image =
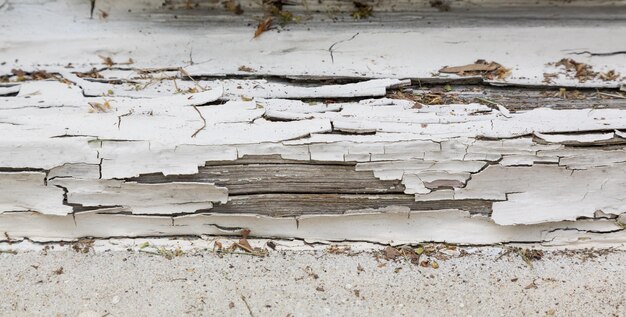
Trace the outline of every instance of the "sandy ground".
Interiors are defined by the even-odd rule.
[[[20,251],[16,254],[0,253],[0,316],[7,316],[349,316],[626,316],[626,251],[545,251],[543,258],[532,261],[530,267],[517,252],[506,253],[506,248],[461,248],[429,257],[423,256],[420,260],[429,259],[431,263],[428,267],[412,264],[406,260],[389,261],[380,256],[376,258],[376,250],[335,254],[323,248],[312,251],[294,250],[270,251],[267,257],[233,254],[226,254],[221,257],[206,250],[198,250],[168,259],[161,255],[147,253],[140,248],[74,251],[70,246],[57,246],[53,249]],[[437,261],[439,268],[433,268],[432,261]]]

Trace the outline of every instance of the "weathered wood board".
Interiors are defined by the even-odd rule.
[[[3,38],[0,97],[0,228],[7,239],[64,240],[87,238],[189,235],[234,235],[246,227],[254,236],[317,241],[369,241],[394,244],[434,241],[468,244],[533,242],[556,245],[578,243],[626,243],[626,97],[618,88],[624,77],[584,80],[564,72],[545,83],[546,63],[568,57],[567,49],[617,51],[622,43],[606,39],[626,35],[626,25],[611,21],[592,27],[550,25],[543,33],[562,37],[558,41],[538,37],[536,28],[520,25],[507,29],[485,25],[476,30],[458,26],[446,32],[435,28],[422,31],[372,26],[334,52],[334,62],[328,63],[329,45],[354,31],[354,26],[338,31],[328,27],[311,34],[303,29],[267,34],[250,41],[250,28],[223,27],[203,36],[196,20],[170,27],[132,15],[96,20],[61,15],[59,9],[84,10],[77,2],[9,2],[0,8]],[[443,66],[471,63],[479,57],[516,67],[510,75],[496,83],[482,78],[473,82],[459,75],[433,74]],[[580,58],[599,71],[611,69],[626,73],[625,55]],[[27,32],[36,19],[58,19],[58,24],[37,34]],[[132,65],[102,65],[99,55],[112,56],[116,62],[133,57]],[[150,42],[144,34],[119,32],[149,25]],[[452,51],[447,41],[461,38],[469,42]],[[585,38],[585,48],[570,46],[571,37]],[[53,36],[55,27],[72,26],[68,34]],[[519,35],[514,42],[503,40],[513,32]],[[195,62],[185,64],[192,48]],[[432,83],[460,79],[450,85]],[[165,21],[171,21],[173,13],[163,14]],[[431,43],[417,49],[413,43]],[[527,83],[534,88],[511,87]],[[580,86],[602,88],[575,90]]]

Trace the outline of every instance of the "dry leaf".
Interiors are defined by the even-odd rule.
[[[222,243],[218,241],[215,241],[214,244],[213,252],[218,252],[222,251],[223,247]]]
[[[401,254],[396,248],[389,246],[384,249],[384,256],[386,260],[394,260],[402,255]]]
[[[254,251],[254,250],[246,239],[240,239],[237,245],[238,247],[247,252],[253,253]]]
[[[259,23],[255,32],[253,38],[257,38],[258,37],[263,33],[267,31],[271,26],[273,21],[273,17],[267,17]]]

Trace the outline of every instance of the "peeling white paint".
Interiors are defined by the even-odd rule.
[[[63,189],[53,186],[47,186],[45,183],[45,173],[41,172],[0,172],[0,213],[12,211],[34,211],[47,214],[61,216],[67,215],[73,211],[70,206],[63,204],[64,194]]]
[[[228,195],[228,189],[208,183],[182,183],[178,182],[157,184],[143,184],[118,180],[93,180],[59,178],[49,181],[54,184],[68,189],[67,202],[91,207],[114,206],[122,206],[135,214],[168,214],[191,213],[204,209],[210,209],[214,203],[226,203]]]
[[[546,27],[542,38],[536,38],[536,27],[496,28],[487,26],[420,29],[367,27],[356,38],[351,30],[320,29],[315,34],[296,28],[287,32],[269,32],[251,41],[252,29],[229,29],[229,41],[223,41],[223,26],[211,32],[179,25],[175,30],[153,24],[141,14],[131,23],[123,12],[104,22],[74,16],[87,4],[64,5],[44,0],[37,6],[14,2],[11,10],[0,11],[0,18],[9,27],[0,29],[5,46],[0,52],[0,60],[14,61],[0,66],[0,76],[15,68],[55,73],[55,79],[22,82],[0,88],[0,228],[12,237],[39,240],[60,240],[84,237],[238,234],[242,228],[250,228],[256,236],[330,241],[361,240],[394,244],[433,241],[478,244],[525,241],[557,245],[588,241],[626,241],[623,230],[626,195],[626,110],[622,108],[536,109],[511,111],[496,102],[421,106],[412,100],[390,99],[389,88],[410,86],[411,79],[461,79],[460,75],[435,73],[444,65],[463,65],[484,57],[512,68],[510,78],[488,82],[499,85],[524,84],[540,86],[617,88],[621,79],[602,81],[597,78],[584,82],[561,74],[551,83],[544,83],[543,73],[556,70],[546,63],[559,61],[577,41],[604,52],[619,49],[617,41],[605,41],[596,35],[603,31],[625,39],[626,29],[618,26]],[[408,206],[382,205],[378,208],[348,208],[335,214],[301,214],[271,218],[273,205],[249,214],[213,212],[235,201],[226,186],[216,185],[199,174],[201,170],[221,176],[219,164],[263,168],[262,164],[339,166],[375,181],[389,181],[392,199],[404,199],[430,210],[412,210]],[[616,56],[579,57],[598,71],[613,69],[626,74],[626,65]],[[99,55],[111,57],[118,65],[100,72],[105,78],[81,78],[76,73],[103,66]],[[323,84],[294,80],[304,78],[350,79],[348,84]],[[128,179],[155,173],[156,184]],[[151,38],[136,32],[136,25],[150,26]],[[238,180],[255,186],[255,175]],[[31,24],[50,26],[34,33]],[[331,44],[350,38],[331,52]],[[315,193],[333,200],[333,193]],[[131,56],[134,64],[121,64]],[[226,173],[219,181],[232,181]],[[414,43],[430,43],[416,49]],[[280,79],[261,79],[274,74]],[[107,22],[107,34],[100,26]]]

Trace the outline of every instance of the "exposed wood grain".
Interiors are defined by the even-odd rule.
[[[577,109],[592,108],[596,109],[609,108],[626,108],[626,99],[599,94],[596,89],[566,89],[560,92],[559,87],[549,88],[522,88],[516,87],[472,86],[451,84],[451,91],[446,91],[444,84],[424,87],[415,87],[412,91],[418,96],[423,97],[424,101],[432,100],[441,95],[441,102],[446,104],[463,102],[467,103],[476,102],[480,98],[498,103],[513,111],[526,110],[537,108],[566,109]]]
[[[404,207],[412,211],[422,211],[452,209],[464,210],[474,214],[490,215],[493,201],[472,199],[462,200],[445,200],[416,202],[412,195],[396,194],[362,195],[340,194],[314,194],[273,194],[241,195],[231,196],[228,203],[216,206],[209,211],[213,213],[240,214],[261,214],[276,217],[289,217],[319,214],[324,215],[337,215],[366,210],[384,212],[388,208]]]
[[[398,181],[385,181],[377,179],[372,172],[366,171],[357,172],[354,165],[319,165],[303,164],[268,164],[260,163],[254,164],[236,165],[239,161],[235,161],[228,165],[206,166],[199,168],[199,173],[190,175],[176,175],[164,176],[156,174],[142,175],[131,180],[143,183],[184,182],[199,182],[214,183],[219,186],[228,188],[229,195],[283,193],[324,194],[352,194],[403,193],[405,187]]]

